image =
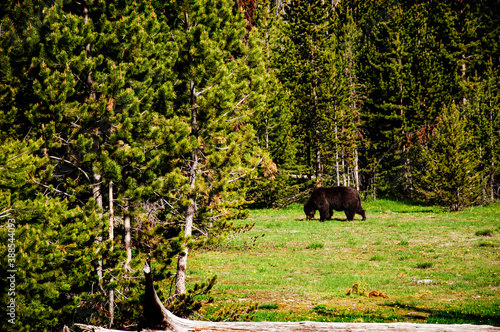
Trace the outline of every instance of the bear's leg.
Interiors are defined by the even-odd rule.
[[[323,206],[318,207],[318,209],[320,213],[320,221],[322,221],[329,220],[331,216],[329,213],[329,207],[327,204],[321,205]]]
[[[351,210],[345,210],[345,213],[348,221],[352,221],[354,218],[355,214],[356,213]]]
[[[318,199],[316,205],[318,212],[319,210],[320,217],[320,221],[325,221],[329,216],[328,212],[329,210],[329,205],[325,198],[321,198],[323,199]]]
[[[329,219],[329,215],[328,212],[324,211],[320,211],[320,221],[324,222],[324,221]]]
[[[365,221],[366,219],[366,214],[365,210],[364,210],[361,208],[360,207],[356,213],[360,215],[361,217],[362,215],[362,220]]]

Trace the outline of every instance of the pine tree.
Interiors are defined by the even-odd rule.
[[[290,92],[291,109],[294,115],[292,121],[299,148],[296,164],[303,165],[310,177],[313,173],[318,182],[327,185],[332,183],[359,186],[358,175],[358,161],[357,152],[359,140],[359,98],[356,94],[355,87],[358,83],[355,71],[355,56],[353,52],[356,37],[356,30],[352,21],[341,23],[339,13],[321,1],[292,1],[285,9],[281,33],[284,40],[281,53],[281,66],[279,76],[284,85]]]
[[[497,72],[493,70],[493,64],[491,60],[488,63],[488,70],[484,73],[485,79],[481,79],[477,76],[462,82],[466,102],[464,107],[469,115],[470,123],[469,121],[468,128],[475,138],[475,146],[480,152],[481,164],[487,176],[487,187],[485,191],[485,199],[491,202],[495,201],[498,184],[496,180],[499,170],[499,159],[500,153],[499,149],[500,139],[500,114],[499,110],[500,104],[498,86],[498,76]]]
[[[15,290],[9,296],[7,292],[2,292],[2,301],[8,304],[11,298],[15,300],[15,315],[8,324],[5,306],[2,311],[2,326],[9,326],[18,331],[44,330],[60,327],[80,308],[86,306],[86,302],[92,297],[82,285],[87,281],[95,280],[89,265],[94,258],[93,251],[93,223],[81,208],[69,209],[67,200],[48,197],[40,193],[40,189],[37,183],[43,182],[52,169],[47,158],[40,157],[42,141],[16,141],[9,139],[0,142],[0,156],[0,218],[3,223],[12,225],[12,230],[8,233],[6,228],[2,228],[0,250],[3,266],[8,267],[2,270],[1,288],[6,289],[7,276],[15,275]]]
[[[323,124],[320,119],[326,107],[322,99],[321,88],[326,79],[324,72],[326,59],[324,55],[329,46],[333,30],[331,26],[331,10],[321,1],[292,1],[286,5],[283,16],[282,35],[285,39],[280,59],[281,64],[280,79],[293,96],[291,108],[295,114],[293,123],[299,143],[302,148],[299,152],[302,163],[306,165],[307,173],[312,173],[318,178],[322,177],[324,164],[321,150],[320,133]]]
[[[69,2],[43,7],[34,6],[32,19],[13,28],[3,41],[10,47],[2,48],[2,80],[4,89],[17,90],[4,99],[7,111],[16,113],[20,130],[7,132],[21,138],[27,134],[43,140],[42,155],[51,160],[53,172],[36,181],[48,198],[68,199],[57,206],[62,219],[66,218],[64,210],[87,222],[76,245],[86,245],[95,256],[90,260],[84,260],[88,271],[82,274],[81,292],[91,292],[81,299],[81,306],[88,306],[87,319],[92,317],[102,324],[125,324],[137,314],[139,295],[129,274],[141,274],[136,268],[140,257],[159,246],[163,248],[156,255],[168,264],[168,256],[178,252],[165,241],[154,241],[152,236],[144,243],[134,242],[131,226],[114,232],[115,220],[125,219],[140,224],[141,199],[156,197],[155,192],[172,190],[172,183],[178,184],[178,159],[188,146],[188,126],[172,114],[171,103],[173,96],[171,67],[175,58],[168,31],[148,4],[128,1],[117,4]],[[119,289],[121,294],[126,294],[130,306],[124,305],[114,317],[114,289]],[[10,17],[21,15],[25,9],[13,6]],[[153,224],[146,227],[151,235],[163,225]],[[120,216],[109,221],[107,213],[112,205],[114,214]],[[2,119],[2,130],[8,131],[8,119]],[[58,219],[54,217],[47,227],[56,227]],[[132,257],[132,245],[136,248],[136,256]],[[90,271],[96,271],[97,276],[91,276]],[[14,77],[9,82],[4,77]]]
[[[421,147],[419,156],[420,166],[417,172],[417,191],[426,202],[446,206],[452,211],[458,211],[466,207],[480,202],[484,185],[484,179],[480,165],[479,153],[474,142],[474,138],[467,129],[467,117],[462,114],[456,104],[444,109],[441,117],[426,145]]]
[[[175,69],[177,74],[175,107],[183,122],[189,124],[191,141],[195,143],[189,154],[184,155],[184,164],[181,169],[188,184],[179,192],[184,230],[183,235],[186,241],[178,261],[176,288],[176,294],[181,295],[186,294],[186,270],[189,244],[190,240],[197,237],[197,233],[214,234],[209,230],[214,227],[222,234],[227,225],[224,220],[233,216],[235,212],[245,201],[246,187],[243,180],[258,168],[265,157],[255,143],[255,133],[250,121],[251,114],[258,111],[262,106],[261,91],[263,87],[262,75],[264,71],[261,59],[261,51],[253,41],[253,34],[245,31],[246,21],[240,12],[233,12],[233,4],[230,0],[220,2],[200,0],[194,1],[175,2],[174,36],[178,53],[178,57]]]
[[[296,193],[290,174],[295,168],[296,142],[291,124],[292,113],[288,105],[288,93],[277,77],[278,72],[276,54],[276,49],[280,47],[278,31],[279,15],[276,14],[276,8],[273,1],[261,1],[253,17],[256,28],[250,32],[254,35],[253,40],[262,51],[265,70],[262,76],[266,87],[262,94],[263,107],[256,109],[251,118],[260,147],[269,153],[269,159],[263,161],[263,167],[259,169],[259,175],[252,184],[248,196],[249,200],[253,201],[253,206],[278,206],[284,202],[288,196]]]
[[[342,8],[336,8],[335,15],[335,36],[326,55],[330,60],[326,71],[331,77],[325,81],[325,104],[332,108],[331,117],[324,119],[326,129],[322,135],[326,138],[324,147],[336,147],[329,152],[330,156],[325,165],[336,165],[331,171],[332,176],[336,185],[352,186],[358,190],[360,189],[359,168],[359,160],[358,151],[361,147],[361,113],[363,94],[363,90],[359,82],[357,71],[358,63],[358,45],[360,41],[360,32],[353,20],[352,14],[348,8],[342,13]]]

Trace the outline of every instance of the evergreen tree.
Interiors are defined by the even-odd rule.
[[[413,72],[414,62],[414,51],[417,47],[413,38],[417,33],[410,18],[413,12],[407,10],[404,5],[390,1],[372,3],[364,8],[363,17],[356,16],[358,23],[364,31],[362,48],[358,57],[362,64],[361,79],[367,88],[367,97],[364,105],[365,109],[364,116],[366,132],[370,140],[368,151],[371,183],[370,187],[374,195],[377,190],[385,191],[388,187],[392,187],[397,192],[407,192],[411,177],[409,173],[408,146],[407,137],[412,131],[415,102],[415,76]],[[425,28],[425,23],[421,23],[420,29]]]
[[[484,186],[484,179],[480,165],[479,153],[474,142],[475,138],[467,131],[467,117],[462,114],[456,104],[445,109],[426,145],[420,148],[419,160],[421,164],[417,172],[417,191],[426,202],[446,206],[452,211],[458,211],[466,207],[480,202]]]
[[[476,72],[482,77],[486,63],[497,50],[497,42],[492,35],[498,32],[498,20],[494,15],[499,9],[485,2],[463,3],[448,1],[437,3],[425,2],[409,3],[389,0],[364,3],[353,1],[343,1],[339,6],[344,9],[351,8],[357,24],[364,34],[359,55],[359,81],[367,87],[367,97],[363,107],[364,133],[368,143],[367,155],[374,189],[378,189],[382,194],[411,196],[413,176],[410,166],[413,161],[412,145],[419,141],[419,136],[429,128],[445,106],[453,103],[464,104],[465,92],[460,85]]]
[[[94,241],[92,216],[87,215],[81,208],[70,209],[66,200],[58,198],[51,198],[41,193],[37,182],[41,182],[52,171],[47,158],[39,157],[41,141],[16,141],[8,139],[1,142],[0,147],[0,218],[2,225],[0,251],[4,268],[1,274],[1,286],[5,291],[11,287],[7,278],[14,276],[15,287],[9,292],[3,291],[1,297],[3,303],[10,303],[11,299],[15,300],[15,316],[8,316],[4,305],[2,309],[1,326],[21,331],[46,330],[60,328],[64,324],[72,321],[76,312],[86,307],[93,297],[84,286],[88,280],[93,280],[93,271],[88,268],[94,258]],[[7,232],[7,224],[12,229]]]
[[[313,173],[317,177],[321,178],[323,171],[323,164],[319,131],[322,127],[321,116],[326,107],[322,99],[321,88],[325,81],[325,64],[327,60],[324,55],[329,46],[333,30],[331,26],[331,12],[322,1],[292,1],[285,6],[282,29],[281,33],[284,38],[284,47],[280,57],[281,62],[280,79],[289,90],[293,98],[291,107],[295,115],[293,122],[298,140],[301,147],[299,162],[306,167],[305,171],[309,174]]]
[[[276,8],[273,1],[261,1],[254,15],[255,28],[252,32],[263,54],[263,64],[265,68],[264,80],[266,88],[263,92],[263,107],[256,109],[251,118],[253,127],[255,128],[259,146],[268,152],[270,159],[264,162],[264,167],[259,169],[259,176],[254,181],[248,194],[249,200],[254,201],[253,206],[278,206],[286,201],[288,196],[296,194],[298,189],[294,185],[289,173],[296,168],[295,159],[297,151],[297,142],[294,137],[293,129],[291,125],[292,113],[289,107],[288,95],[287,91],[277,77],[278,70],[277,66],[276,51],[280,46],[278,30],[280,17],[276,13]]]
[[[172,6],[176,16],[171,18],[173,22],[173,36],[178,52],[178,57],[175,67],[177,75],[175,108],[177,113],[190,128],[190,138],[195,144],[188,154],[183,155],[185,161],[181,168],[188,185],[179,192],[180,204],[186,242],[178,261],[176,288],[176,294],[181,295],[186,294],[186,270],[189,244],[191,239],[204,234],[221,236],[228,224],[224,220],[235,216],[235,212],[245,201],[245,193],[247,189],[243,180],[258,168],[266,158],[255,143],[255,134],[250,118],[253,113],[259,112],[264,103],[261,97],[265,75],[260,49],[254,41],[254,34],[245,30],[246,22],[241,12],[233,12],[233,1],[200,1],[175,2]],[[218,229],[214,234],[209,230],[214,227]]]
[[[336,8],[335,14],[335,36],[329,50],[326,55],[330,59],[327,71],[331,77],[325,82],[325,96],[326,103],[332,110],[333,118],[325,118],[325,129],[323,133],[325,140],[325,147],[335,147],[330,149],[330,158],[325,165],[332,165],[330,173],[334,179],[333,183],[340,185],[352,186],[358,190],[360,189],[359,169],[359,158],[358,151],[361,147],[361,141],[362,135],[360,131],[361,121],[361,110],[364,96],[364,92],[358,77],[358,46],[360,42],[360,32],[353,19],[352,14],[348,8],[344,14],[341,8]]]
[[[18,131],[8,131],[13,137],[24,137],[27,133],[43,141],[42,154],[52,161],[54,172],[38,182],[48,197],[68,198],[68,202],[59,204],[59,209],[76,210],[86,222],[82,231],[88,239],[76,242],[78,246],[85,244],[95,256],[93,260],[84,260],[88,270],[83,276],[81,290],[90,294],[82,300],[81,307],[89,307],[81,321],[88,320],[98,324],[119,325],[128,324],[137,314],[140,293],[129,274],[142,274],[137,264],[149,251],[161,246],[156,255],[168,264],[168,255],[177,254],[176,246],[163,241],[141,238],[147,243],[132,242],[131,225],[143,223],[135,212],[141,209],[140,200],[153,196],[158,191],[166,192],[179,183],[177,161],[182,152],[189,146],[188,127],[173,114],[170,105],[173,97],[171,68],[176,54],[170,46],[170,35],[148,4],[127,1],[116,4],[96,3],[84,3],[69,1],[43,7],[34,7],[32,20],[21,20],[2,40],[8,47],[2,48],[2,89],[16,91],[4,99],[7,111],[17,115]],[[118,316],[114,319],[114,288],[127,297],[115,299],[131,304],[119,307]],[[7,20],[23,15],[25,8],[14,5]],[[114,229],[119,220],[130,221],[115,236]],[[151,224],[151,235],[155,228],[165,229],[164,225]],[[8,129],[7,119],[3,119],[2,128]],[[132,257],[132,246],[136,248],[137,257]],[[57,219],[46,227],[56,227]],[[94,270],[95,276],[88,275]]]
[[[339,15],[328,5],[320,1],[293,1],[285,7],[281,34],[284,41],[280,55],[281,65],[279,76],[284,85],[291,92],[290,107],[293,112],[293,124],[298,148],[296,165],[303,165],[299,172],[313,173],[319,183],[326,185],[333,183],[351,185],[359,187],[357,150],[359,138],[359,98],[355,91],[357,80],[355,70],[355,57],[353,51],[353,46],[357,37],[352,20],[344,25],[339,20]]]
[[[493,202],[497,195],[498,186],[499,159],[500,153],[499,149],[500,143],[500,113],[499,109],[500,105],[498,86],[498,76],[497,72],[493,70],[492,61],[488,61],[488,70],[484,73],[485,79],[481,79],[477,76],[463,82],[463,87],[466,103],[464,107],[469,115],[469,119],[468,128],[475,138],[475,146],[480,152],[482,167],[485,171],[487,178],[487,187],[485,191],[485,199]]]

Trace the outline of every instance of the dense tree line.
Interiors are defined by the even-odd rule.
[[[300,0],[178,1],[31,0],[2,2],[0,9],[0,216],[15,223],[15,249],[9,247],[7,228],[2,221],[1,245],[6,267],[9,249],[15,253],[17,330],[57,329],[74,321],[117,327],[131,326],[139,321],[141,295],[141,264],[151,255],[156,279],[162,286],[160,294],[176,314],[188,315],[200,306],[195,295],[208,291],[214,282],[186,288],[186,269],[189,249],[209,245],[236,230],[229,220],[243,216],[245,206],[279,206],[303,199],[314,185],[348,184],[373,198],[385,196],[401,199],[418,199],[458,210],[469,205],[495,202],[499,195],[500,118],[499,114],[500,6],[496,1],[346,1]],[[8,288],[6,271],[2,270],[1,287]],[[1,313],[2,326],[9,326],[6,313]],[[2,304],[11,300],[6,292],[2,292]]]

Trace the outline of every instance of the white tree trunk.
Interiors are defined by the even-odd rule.
[[[359,192],[360,188],[359,179],[359,169],[358,162],[359,162],[357,149],[355,149],[354,152],[354,181],[356,190]]]
[[[455,324],[451,325],[437,324],[391,323],[330,323],[306,321],[298,322],[212,322],[194,321],[178,318],[169,312],[169,321],[173,324],[164,330],[144,330],[142,331],[159,332],[163,331],[176,332],[253,332],[356,332],[379,332],[386,331],[409,332],[499,332],[500,328],[491,326],[483,325]],[[118,330],[112,330],[99,327],[80,324],[75,324],[81,331],[98,332],[125,332]]]
[[[183,251],[179,258],[178,257],[177,274],[175,284],[175,294],[177,295],[186,294],[187,265],[187,261],[189,249],[185,244],[183,250]],[[184,236],[187,241],[192,234],[193,224],[196,211],[196,194],[192,194],[187,210],[184,225]],[[194,190],[196,181],[198,161],[198,152],[196,148],[192,156],[190,178],[190,184],[191,190]]]
[[[101,189],[102,189],[101,175],[94,172],[93,177],[94,180],[93,197],[100,211],[98,213],[99,218],[102,219],[102,215],[103,201]],[[98,259],[97,275],[98,273],[99,286],[102,292],[105,293],[102,283],[103,279],[103,263],[102,259]],[[103,239],[102,236],[96,236],[96,243],[98,244],[102,243]],[[99,221],[99,229],[101,225]],[[100,233],[100,230],[97,231]]]
[[[113,203],[114,198],[113,187],[113,181],[110,181],[109,186],[109,240],[111,243],[111,252],[114,248],[114,207]],[[114,291],[112,288],[109,292],[109,315],[110,313],[109,322],[109,327],[112,327],[114,320]],[[111,278],[110,282],[113,282],[113,278]]]
[[[185,245],[182,253],[180,257],[178,258],[177,273],[175,284],[175,294],[177,295],[186,294],[187,265],[188,251],[189,251],[188,247]],[[192,232],[193,223],[195,212],[195,201],[191,200],[186,216],[185,220],[184,233],[185,238],[187,239],[191,236]]]
[[[130,273],[131,269],[130,263],[132,259],[132,254],[131,233],[131,217],[129,209],[129,207],[127,207],[124,217],[124,221],[125,235],[124,242],[127,256],[126,261],[124,265],[125,270]]]
[[[112,245],[111,249],[113,249],[114,243],[114,200],[113,185],[113,181],[110,181],[109,186],[109,241],[110,239]]]

